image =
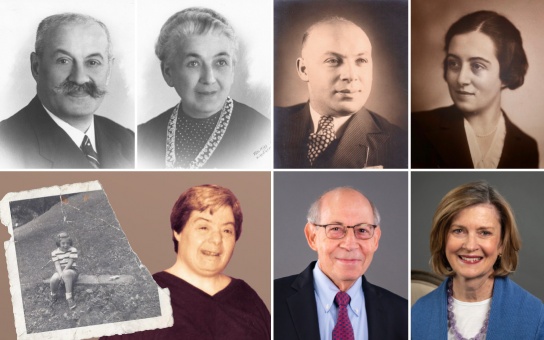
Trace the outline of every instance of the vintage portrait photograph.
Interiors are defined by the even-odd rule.
[[[408,1],[311,1],[281,0],[274,3],[274,168],[407,168],[408,86]]]
[[[541,203],[544,199],[543,172],[496,172],[486,171],[472,172],[411,172],[411,273],[412,287],[411,334],[413,339],[429,339],[461,337],[465,338],[530,339],[544,339],[544,321],[543,317],[544,279],[542,241],[544,234],[541,224],[544,214]]]
[[[172,327],[148,330],[134,335],[162,339],[176,338],[181,333],[196,339],[230,338],[243,339],[270,339],[271,283],[271,174],[264,172],[81,172],[3,172],[0,184],[0,195],[12,192],[52,186],[56,183],[99,181],[132,250],[137,265],[148,270],[159,287],[169,289],[174,323]],[[106,274],[115,278],[112,282],[124,279],[126,275],[136,276],[129,269],[117,264],[115,255],[122,244],[118,235],[111,241],[108,236],[119,230],[109,225],[99,241],[87,241],[86,232],[76,227],[73,215],[69,215],[66,222],[59,222],[54,232],[43,236],[42,247],[45,254],[36,266],[40,277],[36,279],[43,292],[43,310],[57,310],[69,316],[87,307],[88,290],[98,286],[108,294],[115,286],[104,283],[89,284],[80,282],[92,275],[100,278]],[[75,262],[80,273],[73,289],[73,297],[78,306],[73,310],[69,309],[64,286],[59,286],[57,302],[49,307],[50,284],[45,282],[57,272],[52,262],[40,270],[51,258],[51,253],[58,248],[54,238],[61,232],[68,233],[79,258]],[[0,305],[0,327],[3,331],[2,340],[17,340],[10,293],[17,285],[10,284],[5,266],[0,266],[0,301],[7,301]],[[114,297],[115,304],[132,306],[132,302],[141,300],[144,296],[136,292],[125,301],[124,297]],[[72,205],[82,209],[85,190],[74,190],[77,195],[68,198]],[[0,228],[0,240],[7,241],[11,238],[6,228]],[[111,306],[92,297],[95,308]],[[106,273],[99,266],[106,268],[109,263],[113,269]],[[105,258],[94,254],[98,250],[103,250]],[[63,339],[56,330],[52,339]],[[104,215],[102,224],[109,223],[108,215]],[[122,314],[110,312],[106,319]],[[111,339],[124,338],[112,335]],[[110,323],[97,326],[109,327]],[[144,324],[146,320],[134,320]]]
[[[231,1],[223,3],[211,0],[175,2],[169,1],[142,0],[137,3],[138,21],[137,30],[138,76],[138,168],[231,169],[270,169],[272,157],[271,132],[272,40],[272,18],[271,3],[242,0]]]
[[[135,1],[123,0],[113,3],[103,0],[90,3],[59,0],[48,1],[28,0],[19,1],[7,0],[0,3],[0,19],[2,26],[0,33],[3,49],[0,61],[6,68],[0,82],[0,169],[87,169],[134,168],[135,92],[134,82],[135,62],[135,30],[134,21]]]
[[[541,14],[544,9],[544,4],[533,1],[521,1],[514,4],[507,0],[492,1],[426,1],[416,0],[412,2],[411,54],[411,168],[472,168],[483,169],[542,168],[544,164],[543,153],[544,141],[542,111],[544,104],[541,93],[541,79],[544,72],[544,65],[541,61],[544,44],[541,35],[543,25]]]
[[[45,188],[6,195],[1,204],[2,222],[13,232],[13,239],[5,243],[16,326],[21,339],[58,338],[77,339],[172,326],[172,312],[168,295],[160,290],[148,271],[131,248],[127,239],[120,226],[104,192],[97,181],[57,187]]]

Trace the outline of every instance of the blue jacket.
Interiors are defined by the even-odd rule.
[[[541,301],[526,291],[507,277],[496,277],[494,285],[489,322],[486,340],[505,339],[521,339],[525,340],[536,339],[544,339],[544,306]],[[411,332],[413,340],[429,339],[436,340],[447,339],[447,279],[435,290],[418,300],[411,309]]]

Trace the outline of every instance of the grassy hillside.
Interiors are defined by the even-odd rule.
[[[152,317],[160,314],[157,287],[149,274],[132,251],[103,191],[92,191],[58,198],[58,202],[47,211],[14,230],[15,245],[22,288],[23,301],[27,331],[31,333]],[[90,285],[76,284],[74,295],[75,300],[78,305],[74,310],[69,310],[65,299],[61,297],[53,306],[49,306],[49,286],[41,281],[54,274],[54,265],[50,260],[52,251],[56,248],[54,236],[63,230],[73,238],[73,246],[78,250],[79,256],[77,264],[80,274],[95,275],[131,275],[136,279],[133,285]]]

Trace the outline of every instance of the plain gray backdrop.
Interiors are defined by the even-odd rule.
[[[308,245],[303,232],[308,208],[318,197],[326,191],[339,186],[349,186],[360,191],[374,202],[380,212],[382,233],[378,249],[366,274],[368,281],[391,291],[405,298],[408,296],[408,177],[407,171],[391,172],[363,172],[274,172],[274,279],[300,273],[313,261],[317,260],[317,254]]]
[[[419,172],[411,171],[411,268],[420,270],[431,271],[429,264],[430,255],[429,246],[429,237],[433,215],[442,197],[448,192],[459,185],[479,180],[485,180],[499,191],[512,206],[522,241],[522,245],[519,255],[518,267],[515,273],[510,275],[510,278],[541,300],[544,300],[544,270],[542,265],[544,261],[544,253],[542,249],[542,243],[544,239],[544,211],[543,207],[544,197],[544,173],[539,172]]]

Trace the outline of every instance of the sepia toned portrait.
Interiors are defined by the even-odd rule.
[[[127,0],[111,4],[105,1],[100,1],[89,4],[58,0],[45,3],[41,1],[27,0],[23,1],[7,1],[0,3],[0,20],[10,29],[4,29],[0,34],[4,50],[0,59],[7,68],[0,84],[0,168],[65,169],[85,168],[89,169],[134,168],[134,90],[133,86],[134,56],[133,3]]]
[[[543,104],[540,87],[540,79],[544,71],[544,66],[540,61],[544,45],[541,38],[542,22],[540,15],[544,6],[539,2],[521,1],[514,6],[508,1],[460,1],[453,3],[446,1],[429,2],[417,0],[412,2],[411,137],[411,167],[416,168],[472,168],[481,169],[538,168],[543,166],[541,152],[544,142],[544,136],[541,132],[544,125],[540,115]]]
[[[141,24],[138,28],[139,76],[138,125],[138,168],[225,169],[267,169],[271,168],[270,70],[272,66],[271,37],[271,12],[266,3],[239,0],[223,4],[216,1],[190,1],[182,4],[164,1],[146,1],[139,2],[138,11]]]
[[[341,1],[332,3],[327,1],[275,1],[274,6],[274,54],[275,58],[274,79],[274,168],[407,168],[407,101],[408,1]]]

